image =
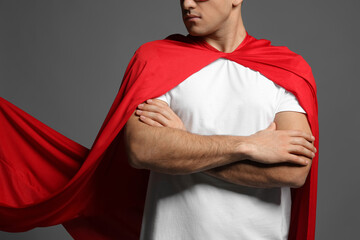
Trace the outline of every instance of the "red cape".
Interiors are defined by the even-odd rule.
[[[65,137],[32,117],[0,97],[0,230],[15,232],[28,230],[35,227],[48,226],[63,223],[65,227],[75,239],[138,239],[139,237],[149,174],[148,170],[135,170],[128,165],[123,140],[123,127],[140,102],[162,95],[202,68],[219,58],[226,58],[261,73],[271,80],[294,94],[298,98],[300,105],[305,109],[313,133],[316,138],[315,145],[318,149],[318,114],[315,82],[310,68],[303,58],[284,47],[276,47],[266,40],[258,40],[248,35],[237,49],[231,53],[220,52],[206,43],[195,38],[173,35],[165,39],[145,44],[138,49],[131,60],[127,69],[120,89],[91,149],[90,150]],[[302,188],[292,190],[292,207],[289,240],[314,240],[315,230],[318,154],[313,160],[312,167],[305,184]]]

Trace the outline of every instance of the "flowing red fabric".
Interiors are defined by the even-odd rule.
[[[91,149],[86,148],[58,133],[0,97],[0,230],[13,232],[24,231],[37,227],[54,225],[62,223],[75,239],[139,239],[142,217],[146,194],[149,171],[133,169],[128,165],[122,130],[125,124],[138,105],[147,99],[160,96],[168,91],[196,72],[217,59],[224,58],[231,60],[261,73],[271,80],[294,94],[306,112],[313,133],[316,138],[315,144],[318,149],[318,131],[316,85],[310,68],[303,58],[284,47],[276,47],[266,40],[258,40],[248,35],[237,49],[231,53],[220,52],[205,42],[193,37],[178,35],[172,35],[166,39],[151,42],[143,45],[135,53],[125,73],[120,89]],[[315,224],[318,154],[313,160],[312,167],[305,184],[302,188],[292,190],[292,207],[289,240],[313,240],[315,233]]]

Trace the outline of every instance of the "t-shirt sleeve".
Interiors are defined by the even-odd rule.
[[[292,111],[297,112],[306,113],[305,111],[300,105],[296,97],[290,92],[284,89],[281,90],[283,91],[282,93],[276,113],[287,111]]]
[[[157,99],[161,100],[165,102],[170,106],[170,102],[169,97],[167,92],[166,94],[165,94],[161,96],[156,98]]]

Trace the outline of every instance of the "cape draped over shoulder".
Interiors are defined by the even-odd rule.
[[[319,137],[316,87],[311,69],[302,57],[283,47],[272,46],[269,40],[259,40],[247,34],[244,40],[236,50],[230,53],[220,52],[205,42],[193,37],[174,34],[163,40],[158,40],[144,44],[136,51],[127,68],[119,91],[90,150],[62,135],[34,118],[1,97],[0,100],[0,230],[14,232],[25,231],[35,227],[48,226],[62,223],[70,234],[77,240],[88,239],[139,239],[147,187],[149,171],[134,169],[128,165],[122,129],[138,105],[148,99],[163,95],[193,74],[219,58],[225,58],[257,71],[295,95],[306,112],[312,132],[316,139],[314,144],[318,150]],[[317,184],[318,151],[307,179],[303,187],[292,190],[292,204],[289,240],[313,240],[315,235],[315,224]]]

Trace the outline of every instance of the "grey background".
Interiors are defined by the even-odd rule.
[[[178,0],[127,1],[101,0],[0,0],[0,95],[68,137],[90,148],[120,85],[123,73],[132,54],[141,44],[151,40],[160,39],[172,33],[186,33],[181,21]],[[275,45],[285,45],[305,58],[312,67],[318,86],[320,130],[320,154],[317,223],[316,240],[339,239],[355,239],[358,232],[357,226],[360,221],[358,204],[360,200],[358,186],[360,178],[358,172],[360,165],[358,159],[359,111],[359,88],[358,69],[360,52],[359,43],[359,18],[360,2],[356,0],[277,1],[261,0],[246,0],[243,10],[246,28],[251,35],[272,40]],[[60,226],[36,229],[25,233],[10,233],[0,232],[0,239],[72,239]]]

